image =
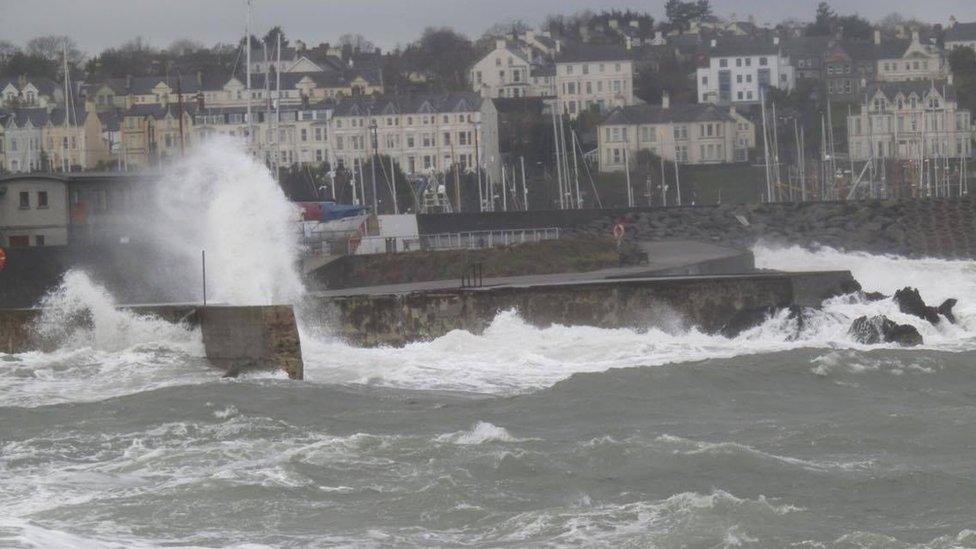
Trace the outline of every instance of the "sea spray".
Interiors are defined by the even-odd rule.
[[[156,184],[153,201],[141,223],[147,240],[172,264],[168,269],[170,276],[164,283],[195,300],[201,299],[201,251],[206,251],[207,285],[208,299],[213,302],[238,305],[293,303],[303,294],[304,288],[298,271],[297,212],[265,166],[247,154],[239,140],[218,136],[207,140],[184,159],[174,164]]]
[[[72,270],[66,273],[60,285],[45,296],[40,302],[41,314],[35,324],[35,330],[45,347],[57,347],[63,350],[86,348],[109,352],[120,351],[138,345],[161,343],[178,347],[183,350],[198,350],[199,335],[184,324],[176,324],[148,315],[140,315],[120,308],[111,294],[103,287],[92,281],[84,272]]]

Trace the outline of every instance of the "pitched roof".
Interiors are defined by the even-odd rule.
[[[727,108],[720,107],[710,103],[708,104],[684,104],[672,105],[668,108],[647,104],[635,105],[614,109],[599,125],[607,125],[659,124],[716,121],[734,121]]]
[[[930,90],[934,89],[947,100],[955,101],[955,89],[952,85],[942,81],[905,81],[901,82],[878,82],[868,85],[865,91],[868,98],[872,97],[880,90],[888,99],[896,97],[900,93],[906,97],[913,93],[920,97],[924,97]]]
[[[371,113],[377,115],[385,113],[393,114],[463,112],[475,112],[480,110],[483,100],[480,95],[475,92],[451,92],[439,94],[416,94],[394,95],[377,98],[351,98],[340,101],[336,107],[334,116],[338,117],[347,116],[366,116]]]
[[[711,57],[747,56],[752,55],[776,55],[780,50],[780,46],[774,43],[771,38],[763,37],[741,36],[722,36],[714,40],[714,47],[710,41],[707,45],[707,51]]]
[[[612,45],[592,44],[573,44],[564,46],[561,51],[556,57],[556,63],[563,63],[630,60],[634,57],[633,52],[617,46]]]
[[[967,40],[965,41],[976,40],[976,22],[971,22],[969,23],[957,23],[948,29],[945,34],[944,42]]]
[[[8,119],[8,123],[11,123],[20,128],[25,126],[29,120],[34,127],[39,127],[45,125],[49,119],[48,111],[44,108],[17,108],[11,110]]]
[[[41,77],[43,78],[27,78],[24,84],[31,84],[43,95],[52,95],[56,89],[60,89],[57,83],[50,79]],[[0,91],[10,85],[11,85],[21,93],[22,89],[21,82],[15,78],[10,79],[0,79]]]
[[[174,117],[178,117],[178,105],[171,103],[165,106],[157,104],[146,104],[134,105],[124,112],[124,116],[151,116],[156,119],[161,119],[165,117],[167,113]],[[182,108],[186,113],[192,115],[195,110],[195,106],[191,103],[185,103]]]

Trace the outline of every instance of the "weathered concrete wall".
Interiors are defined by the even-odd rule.
[[[323,298],[323,304],[332,308],[340,336],[355,344],[367,346],[396,345],[439,337],[454,329],[462,329],[478,333],[484,330],[500,311],[515,310],[529,323],[539,326],[554,324],[581,325],[614,328],[625,327],[639,329],[676,322],[697,326],[708,332],[718,332],[743,313],[788,307],[797,303],[797,293],[805,303],[817,296],[827,297],[860,289],[849,272],[804,273],[796,291],[792,274],[768,274],[609,280],[536,286],[511,286],[424,292],[396,295],[365,295]]]
[[[292,306],[214,307],[201,308],[191,305],[146,305],[126,308],[138,314],[157,317],[170,322],[187,322],[201,327],[207,358],[217,367],[231,374],[250,369],[283,370],[293,379],[303,379],[303,363],[299,336]],[[0,309],[0,353],[17,353],[45,347],[53,342],[39,341],[34,329],[35,323],[42,313],[41,309]]]
[[[303,379],[303,364],[300,341],[295,316],[291,306],[209,306],[198,310],[207,359],[214,365],[232,375],[248,370],[283,370],[293,379]]]

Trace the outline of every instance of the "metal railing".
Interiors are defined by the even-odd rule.
[[[560,228],[542,228],[534,229],[498,230],[420,235],[420,243],[423,250],[478,249],[557,239],[560,237]]]

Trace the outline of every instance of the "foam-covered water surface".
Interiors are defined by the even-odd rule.
[[[306,378],[303,383],[268,374],[225,380],[205,364],[199,331],[116,308],[114,297],[82,273],[71,273],[48,298],[37,330],[56,350],[0,356],[0,547],[430,547],[976,547],[976,445],[976,273],[971,262],[913,259],[758,245],[754,250],[760,267],[785,270],[850,269],[867,290],[887,293],[914,285],[929,304],[958,297],[957,322],[936,325],[902,314],[890,299],[869,302],[856,295],[836,297],[805,316],[802,328],[784,312],[731,340],[665,324],[640,330],[528,325],[513,311],[502,312],[482,335],[460,331],[400,348],[357,349],[335,339],[313,314],[299,314]],[[190,263],[207,246],[218,299],[231,303],[302,302],[293,253],[282,225],[292,215],[264,169],[228,141],[190,158],[169,178],[175,194],[161,208],[164,218],[193,207],[187,226],[164,236]],[[854,318],[875,313],[916,326],[926,341],[920,348],[869,347],[853,342],[846,332]],[[237,229],[218,227],[240,213],[247,212]]]

